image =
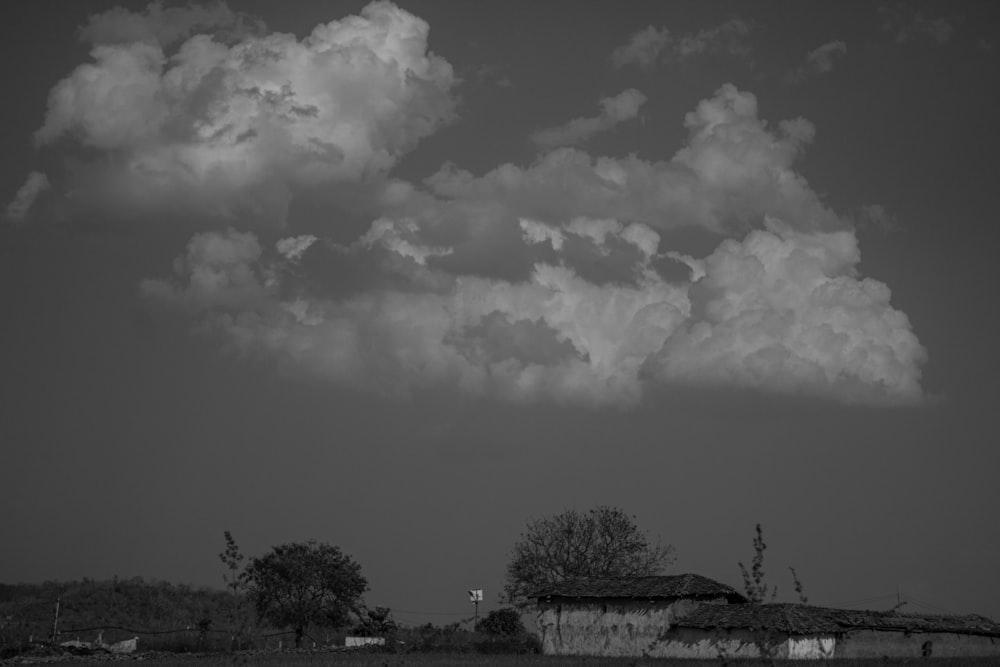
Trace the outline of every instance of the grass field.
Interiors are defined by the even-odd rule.
[[[241,654],[192,654],[171,656],[156,654],[122,660],[119,662],[142,662],[143,667],[278,667],[286,666],[297,667],[341,666],[346,667],[428,667],[432,666],[453,667],[468,665],[475,667],[568,667],[572,665],[585,665],[589,667],[705,667],[724,664],[747,667],[765,665],[759,660],[735,661],[660,659],[543,656],[539,655],[488,655],[459,653],[445,654],[428,654],[422,653],[402,654],[307,652],[276,652]],[[889,660],[877,659],[866,660],[852,659],[823,661],[824,667],[876,667],[909,665],[927,667],[990,667],[998,665],[995,658],[941,658],[923,659],[914,658]],[[44,664],[50,666],[92,664],[105,661],[88,661],[81,658],[58,660],[50,658],[32,664]],[[813,663],[798,661],[776,661],[779,666],[800,666]],[[8,664],[26,664],[14,661],[3,661]]]

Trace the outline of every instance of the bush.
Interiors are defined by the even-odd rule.
[[[481,620],[476,625],[476,631],[495,637],[512,637],[524,635],[526,630],[521,620],[520,613],[515,609],[510,607],[491,611]]]

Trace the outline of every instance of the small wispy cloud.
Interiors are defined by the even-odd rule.
[[[948,43],[956,32],[953,22],[946,17],[930,18],[920,11],[914,11],[901,4],[880,6],[879,11],[883,18],[882,31],[891,34],[895,43],[900,44],[913,41],[927,41],[941,45]]]
[[[727,53],[735,55],[744,55],[750,51],[745,39],[752,27],[740,18],[734,17],[719,25],[701,30],[696,33],[679,36],[672,34],[666,27],[658,28],[651,25],[633,34],[628,44],[616,48],[611,57],[612,63],[616,68],[631,65],[649,67],[660,61],[666,62],[683,60],[708,53]]]
[[[597,132],[608,130],[618,124],[636,117],[641,107],[646,101],[646,96],[636,89],[628,89],[617,95],[600,100],[601,112],[598,116],[576,118],[563,125],[538,131],[531,135],[531,141],[540,147],[549,149],[562,146],[570,146],[582,144]]]
[[[485,64],[479,66],[472,70],[472,76],[481,83],[500,88],[509,88],[513,86],[513,82],[508,71],[508,66],[497,64]]]
[[[784,82],[792,84],[800,83],[808,78],[830,72],[834,69],[835,62],[845,56],[847,51],[846,43],[840,40],[834,40],[826,43],[809,52],[806,56],[805,61],[796,68],[785,75]]]
[[[859,230],[869,230],[884,234],[888,234],[902,231],[903,227],[896,216],[881,204],[866,204],[861,206],[852,218],[855,225]]]
[[[51,188],[51,183],[44,173],[33,171],[28,176],[25,182],[18,190],[13,200],[7,205],[5,213],[8,220],[15,223],[23,223],[26,219],[30,210],[42,193]]]

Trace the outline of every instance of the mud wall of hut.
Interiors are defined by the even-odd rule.
[[[557,600],[539,605],[537,625],[544,653],[550,655],[628,656],[637,657],[645,655],[664,657],[718,657],[719,651],[698,638],[677,646],[663,636],[677,618],[687,613],[701,603],[690,600],[664,601],[632,601],[614,600],[581,602],[569,600]],[[738,653],[748,657],[752,654]]]
[[[834,657],[841,658],[921,657],[943,657],[1000,656],[1000,638],[985,636],[938,632],[911,632],[876,630],[853,630],[837,638]]]

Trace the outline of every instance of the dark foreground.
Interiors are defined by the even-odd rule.
[[[455,667],[465,665],[488,667],[567,667],[571,665],[585,665],[589,667],[632,667],[661,665],[665,667],[707,667],[717,665],[740,667],[763,666],[764,662],[757,660],[728,660],[652,659],[587,657],[565,657],[534,655],[485,655],[470,653],[392,653],[329,651],[276,651],[200,654],[173,654],[161,652],[143,652],[126,656],[96,655],[92,656],[52,655],[24,655],[0,661],[1,666],[40,664],[48,666],[140,662],[146,667],[280,667],[286,665],[294,667],[317,667],[331,665],[349,667],[377,667],[434,666]],[[993,667],[997,665],[996,658],[957,658],[901,659],[847,659],[822,661],[823,667],[873,667],[910,665],[928,667]],[[785,666],[816,664],[811,661],[779,661],[774,664]]]

